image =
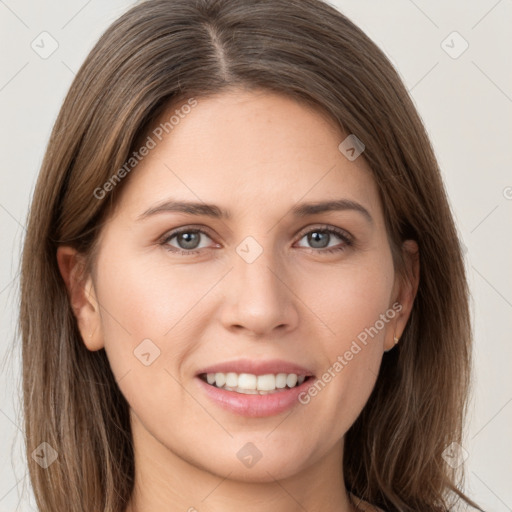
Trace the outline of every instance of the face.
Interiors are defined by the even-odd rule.
[[[177,108],[182,114],[169,132],[149,131],[154,144],[126,179],[116,210],[102,230],[94,275],[88,279],[89,302],[77,314],[84,340],[91,351],[104,347],[121,390],[130,405],[134,435],[140,442],[159,446],[158,460],[180,460],[219,476],[230,475],[240,480],[268,481],[305,470],[331,453],[342,454],[343,436],[360,413],[374,386],[384,350],[393,346],[393,335],[400,336],[410,310],[409,295],[404,291],[394,267],[377,188],[363,156],[351,161],[337,147],[347,137],[323,114],[278,94],[237,90],[205,99],[197,98],[193,108],[174,107],[157,122],[167,122]]]

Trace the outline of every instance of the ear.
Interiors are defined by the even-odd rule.
[[[101,349],[104,345],[103,340],[99,304],[96,298],[96,294],[91,276],[85,273],[85,257],[73,248],[66,246],[60,246],[57,250],[57,260],[59,269],[67,289],[71,307],[77,320],[77,323],[85,345],[89,350],[94,351]]]
[[[417,243],[413,240],[406,240],[402,246],[403,257],[405,268],[403,273],[397,274],[394,287],[392,304],[398,304],[393,308],[397,313],[393,323],[388,330],[384,344],[385,352],[390,350],[396,345],[395,338],[400,339],[410,316],[419,285],[420,268],[419,251]]]

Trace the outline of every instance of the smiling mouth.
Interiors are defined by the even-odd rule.
[[[285,373],[258,375],[243,373],[239,374],[231,372],[227,373],[202,373],[198,377],[205,382],[213,387],[242,394],[263,395],[278,393],[298,387],[312,378],[313,376],[298,375],[293,373],[289,374]]]

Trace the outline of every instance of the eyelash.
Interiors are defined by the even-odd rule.
[[[345,243],[340,247],[335,247],[328,249],[304,248],[316,253],[335,253],[343,251],[348,247],[354,246],[354,242],[351,236],[344,230],[330,226],[319,226],[300,233],[299,237],[299,241],[305,236],[311,233],[316,232],[332,234],[337,236]],[[200,233],[204,234],[210,238],[212,238],[207,231],[197,228],[188,227],[175,230],[169,233],[161,240],[160,244],[163,246],[168,245],[170,240],[183,233]],[[202,251],[203,249],[184,250],[175,247],[169,248],[169,245],[166,250],[178,254],[187,255],[187,256],[196,254]]]

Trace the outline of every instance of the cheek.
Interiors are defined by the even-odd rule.
[[[379,255],[368,255],[357,260],[327,267],[305,275],[300,286],[300,296],[311,310],[317,315],[326,330],[326,340],[330,340],[329,345],[329,353],[342,347],[375,324],[390,307],[391,297],[394,281],[394,271],[390,253]],[[383,329],[379,321],[379,331],[385,332],[386,322]]]
[[[142,256],[121,257],[129,252],[106,247],[104,254],[98,261],[97,291],[101,306],[102,326],[105,348],[115,379],[122,379],[128,401],[137,394],[137,389],[150,388],[169,391],[169,396],[161,396],[169,402],[175,399],[171,392],[177,384],[172,377],[181,380],[182,364],[188,354],[193,353],[201,339],[199,332],[205,325],[204,305],[208,303],[203,299],[213,285],[222,275],[223,269],[211,270],[208,275],[198,277],[198,270],[186,265],[172,267],[163,257],[153,259]],[[138,384],[133,389],[129,382]]]
[[[204,412],[180,389],[183,378],[181,362],[196,349],[197,340],[201,339],[196,333],[199,321],[194,307],[212,284],[198,282],[185,272],[162,268],[134,258],[130,261],[117,259],[109,261],[104,260],[98,278],[98,295],[102,304],[102,325],[106,353],[113,373],[123,394],[133,411],[137,412],[146,425],[154,427],[169,420],[172,411],[190,411],[182,419],[190,424],[197,418],[204,420]],[[182,429],[181,420],[174,418],[174,422]]]
[[[362,410],[375,384],[381,362],[384,337],[388,329],[392,328],[395,312],[391,306],[394,273],[391,255],[381,256],[372,256],[351,265],[341,265],[310,277],[304,282],[303,295],[308,297],[308,306],[317,313],[326,329],[317,346],[322,363],[322,373],[318,376],[318,382],[303,399],[311,409],[312,415],[325,418],[324,424],[333,425],[333,437],[347,430]]]
[[[155,254],[156,257],[131,253],[130,257],[121,257],[122,251],[115,252],[107,248],[104,252],[109,254],[102,259],[98,277],[99,295],[108,314],[103,317],[105,326],[118,332],[120,328],[134,338],[141,337],[150,337],[161,338],[176,331],[182,323],[188,325],[196,310],[197,305],[216,281],[217,274],[222,275],[222,269],[209,270],[206,275],[194,265],[180,265],[167,261],[163,248],[161,254]],[[161,250],[155,247],[154,251]]]

